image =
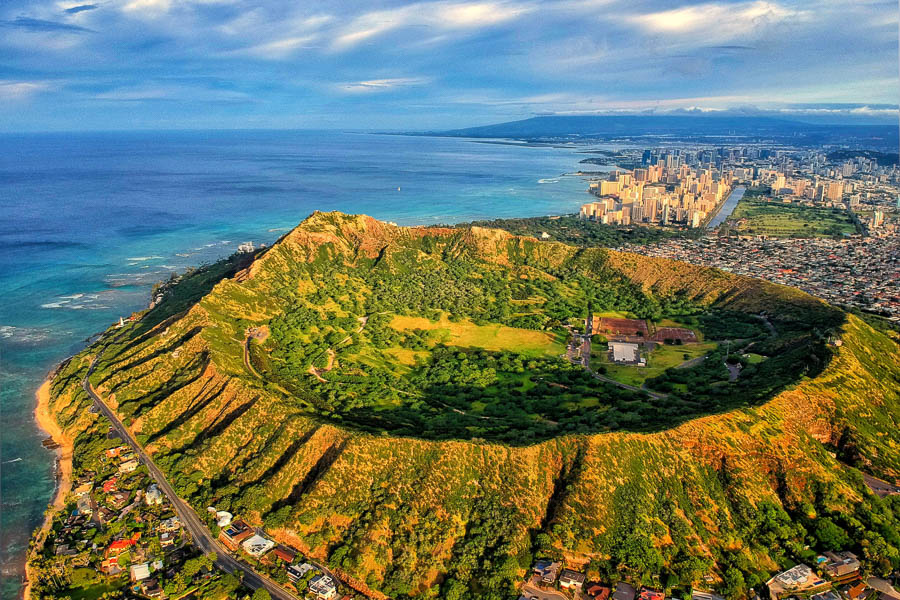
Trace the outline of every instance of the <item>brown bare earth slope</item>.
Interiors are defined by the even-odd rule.
[[[247,329],[265,325],[285,311],[288,295],[322,286],[297,265],[364,264],[377,268],[407,254],[471,258],[548,278],[562,266],[633,282],[648,294],[689,296],[693,302],[751,313],[798,315],[825,305],[801,292],[701,267],[597,249],[586,250],[509,235],[499,230],[395,227],[364,216],[316,213],[232,278],[225,278],[189,309],[154,324],[152,311],[136,324],[108,334],[61,369],[53,384],[52,408],[61,426],[75,439],[100,417],[86,413],[87,399],[78,384],[91,360],[100,357],[92,382],[146,446],[179,491],[202,515],[208,505],[224,506],[371,589],[390,596],[504,597],[535,555],[555,555],[595,573],[653,583],[653,574],[668,573],[672,581],[689,582],[708,574],[720,586],[734,568],[748,581],[762,579],[795,551],[752,515],[768,506],[779,515],[847,513],[874,531],[858,510],[886,510],[863,484],[858,468],[893,482],[900,480],[900,355],[895,342],[849,314],[835,332],[843,342],[820,373],[801,378],[767,401],[693,419],[654,433],[618,431],[572,434],[520,445],[473,439],[435,440],[342,426],[342,414],[322,408],[319,399],[286,380],[259,378],[245,366],[245,347],[262,356],[273,342],[248,341]]]

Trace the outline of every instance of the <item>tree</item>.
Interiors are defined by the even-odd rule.
[[[729,567],[725,573],[724,578],[724,584],[722,589],[724,596],[730,600],[736,600],[743,597],[746,592],[746,584],[743,575],[740,570],[734,567]]]
[[[845,530],[833,522],[830,518],[824,517],[817,520],[815,532],[815,536],[820,543],[826,548],[830,550],[840,550],[850,544],[850,539]]]
[[[271,596],[265,588],[261,587],[254,591],[253,596],[252,594],[251,600],[271,600]]]

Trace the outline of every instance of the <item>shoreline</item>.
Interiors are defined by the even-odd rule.
[[[47,532],[52,524],[54,515],[64,507],[66,497],[72,486],[73,457],[74,445],[73,440],[64,432],[50,412],[50,385],[55,371],[47,376],[35,393],[36,405],[33,413],[35,422],[41,430],[47,434],[58,446],[51,450],[56,454],[55,467],[55,474],[56,484],[54,494],[48,510],[37,534],[32,536],[34,543],[33,549],[29,551],[25,564],[25,578],[23,596],[25,600],[30,599],[31,585],[31,575],[29,565],[29,560],[34,552],[43,546]]]

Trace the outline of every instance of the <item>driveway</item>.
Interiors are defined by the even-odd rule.
[[[530,599],[541,600],[571,600],[570,597],[559,591],[553,590],[547,590],[537,587],[530,583],[524,583],[521,590],[522,595]]]

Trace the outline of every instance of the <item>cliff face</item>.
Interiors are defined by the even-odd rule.
[[[97,426],[78,383],[92,357],[101,357],[92,380],[199,512],[211,503],[244,514],[280,539],[333,565],[371,590],[391,595],[489,596],[503,593],[535,554],[558,554],[595,572],[618,568],[618,576],[648,581],[657,572],[688,583],[709,572],[718,578],[734,567],[750,580],[774,569],[790,547],[787,541],[768,543],[769,530],[754,517],[754,511],[844,513],[866,520],[859,510],[882,510],[847,460],[893,482],[900,478],[900,357],[895,343],[850,315],[838,329],[843,343],[820,374],[804,378],[762,404],[697,418],[656,433],[617,432],[563,436],[530,445],[509,445],[474,439],[439,441],[370,433],[342,425],[342,415],[326,411],[289,382],[259,376],[248,334],[291,309],[295,293],[311,294],[324,285],[301,266],[318,263],[320,277],[333,265],[384,269],[402,278],[405,263],[471,258],[526,274],[558,279],[562,271],[630,282],[652,295],[689,297],[693,302],[790,318],[815,310],[833,319],[835,311],[801,292],[703,268],[602,250],[583,250],[483,229],[400,228],[362,216],[316,213],[231,279],[224,279],[185,312],[152,326],[139,324],[108,336],[66,364],[53,383],[53,405],[61,425],[76,435]]]

